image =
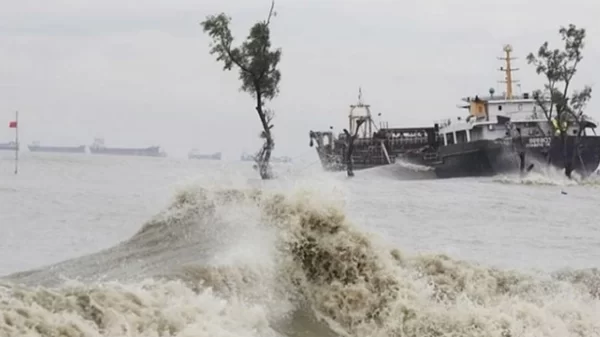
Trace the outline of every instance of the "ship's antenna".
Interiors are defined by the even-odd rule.
[[[511,53],[513,50],[511,44],[504,45],[503,51],[505,52],[505,57],[499,57],[498,59],[505,61],[505,66],[500,68],[499,70],[505,73],[505,81],[498,81],[501,83],[506,83],[506,99],[512,99],[513,95],[512,84],[520,81],[512,79],[512,72],[520,69],[516,68],[511,68],[511,61],[517,58],[511,57]]]
[[[363,88],[359,87],[358,96],[358,106],[363,106],[362,97],[362,89]]]

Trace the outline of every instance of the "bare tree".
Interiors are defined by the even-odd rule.
[[[570,179],[574,166],[574,161],[579,151],[579,143],[582,132],[581,127],[575,137],[573,151],[569,156],[567,131],[570,126],[575,125],[582,126],[587,122],[583,111],[591,96],[591,88],[586,86],[582,91],[570,94],[571,85],[578,66],[583,58],[582,51],[585,45],[586,30],[571,24],[567,27],[560,27],[559,33],[564,44],[563,49],[550,49],[548,41],[542,44],[536,54],[530,53],[527,58],[529,64],[534,64],[537,74],[543,74],[547,80],[543,90],[537,90],[534,94],[535,99],[550,124],[554,126],[553,138],[559,141],[562,150],[565,173]],[[549,152],[548,161],[552,158]]]
[[[241,90],[251,94],[256,100],[256,109],[263,129],[261,136],[264,140],[264,144],[255,157],[256,162],[262,179],[268,179],[272,178],[269,162],[275,144],[271,131],[273,127],[271,123],[275,113],[265,108],[265,102],[278,96],[281,74],[277,67],[281,58],[281,49],[271,50],[270,31],[269,25],[271,18],[275,15],[274,8],[275,4],[273,0],[266,20],[256,23],[250,30],[250,34],[239,47],[233,47],[233,38],[230,28],[231,18],[224,14],[208,16],[205,21],[201,22],[203,29],[212,39],[210,54],[217,55],[217,61],[224,62],[224,70],[231,70],[235,65],[239,70],[239,78],[242,82]]]
[[[357,120],[356,125],[356,129],[354,134],[350,134],[350,132],[346,129],[342,129],[346,136],[346,144],[347,148],[346,157],[347,173],[348,177],[354,177],[352,156],[354,147],[354,142],[357,137],[360,127],[367,120],[362,118]]]

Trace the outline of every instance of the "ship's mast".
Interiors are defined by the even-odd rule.
[[[363,103],[362,98],[362,90],[359,86],[358,98],[358,102],[354,105],[350,105],[349,122],[349,131],[353,135],[355,131],[355,124],[356,126],[355,120],[360,119],[366,119],[366,122],[364,126],[363,137],[366,137],[372,135],[372,121],[370,109],[370,105]],[[366,116],[355,116],[353,111],[357,108],[364,108],[366,112]]]
[[[511,60],[517,59],[511,56],[511,52],[513,51],[512,46],[509,44],[505,45],[503,49],[505,53],[504,57],[497,58],[505,61],[505,66],[500,68],[499,70],[505,73],[505,81],[498,81],[501,83],[505,83],[506,85],[505,98],[509,100],[513,98],[513,91],[512,84],[520,81],[512,79],[512,72],[520,69],[516,68],[512,68],[511,64]]]

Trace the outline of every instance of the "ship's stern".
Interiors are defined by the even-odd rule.
[[[578,142],[576,136],[569,136],[565,139],[559,137],[543,136],[541,137],[522,137],[522,146],[515,146],[515,140],[510,140],[506,139],[497,143],[503,145],[494,151],[489,151],[490,161],[496,172],[501,173],[507,173],[518,171],[520,164],[520,160],[518,154],[518,148],[522,147],[525,154],[525,168],[532,164],[536,167],[542,167],[550,165],[563,171],[565,167],[565,157],[568,161],[573,160],[573,170],[582,176],[587,176],[597,170],[600,163],[600,136],[581,136]]]

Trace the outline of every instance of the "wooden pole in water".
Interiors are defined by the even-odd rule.
[[[18,174],[18,170],[19,150],[19,131],[18,133],[19,127],[19,125],[18,114],[19,116],[18,109],[15,113],[15,120],[16,124],[15,129],[15,141],[16,145],[15,150],[15,168],[14,175]]]

